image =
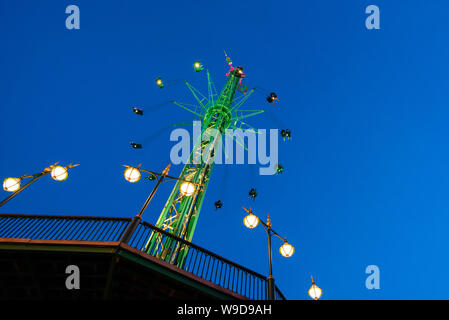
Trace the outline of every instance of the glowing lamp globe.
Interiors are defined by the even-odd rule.
[[[315,300],[319,300],[322,294],[322,289],[320,288],[313,282],[312,285],[308,291],[309,296],[313,299]]]
[[[62,181],[66,180],[68,176],[68,172],[66,168],[61,166],[56,166],[52,168],[51,172],[51,176],[54,180],[58,181]]]
[[[165,87],[164,86],[162,79],[159,77],[156,79],[156,84],[161,88]]]
[[[292,256],[295,250],[294,247],[290,244],[286,242],[279,248],[279,250],[281,255],[287,258]]]
[[[188,197],[192,195],[195,191],[195,186],[193,183],[187,182],[183,182],[180,187],[180,191],[183,196],[187,196]]]
[[[253,214],[251,213],[247,215],[243,220],[244,225],[248,228],[251,229],[255,228],[258,224],[259,222],[259,218]]]
[[[196,61],[193,66],[194,66],[194,70],[197,72],[201,71],[202,69],[202,64],[198,61]]]
[[[18,178],[13,178],[9,177],[9,178],[4,179],[3,184],[3,190],[10,192],[14,192],[20,189],[20,179]]]
[[[139,181],[141,177],[141,174],[139,169],[134,167],[129,167],[125,169],[124,174],[125,179],[129,182],[134,183]]]

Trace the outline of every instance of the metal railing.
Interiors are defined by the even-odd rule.
[[[203,279],[250,299],[261,300],[268,300],[268,282],[266,277],[185,240],[172,235],[165,231],[145,222],[141,222],[133,233],[128,245],[145,253],[179,267],[184,270]],[[5,214],[0,214],[0,238],[47,240],[107,241],[119,242],[123,234],[131,222],[129,218],[69,216],[35,215]],[[162,244],[168,237],[179,252],[183,250],[187,253],[182,263],[176,260],[179,255],[167,255],[170,259],[164,257],[163,248],[146,248],[147,242],[150,236],[157,237]],[[276,286],[275,291],[275,300],[285,300],[284,296]]]
[[[127,218],[88,217],[66,216],[36,215],[0,214],[0,238],[5,238],[51,240],[67,240],[90,241],[119,241],[121,235],[128,225],[131,219]]]

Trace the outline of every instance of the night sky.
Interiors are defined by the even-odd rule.
[[[293,140],[279,142],[279,162],[285,167],[282,175],[258,176],[259,165],[215,165],[194,237],[194,243],[262,274],[267,274],[267,239],[262,227],[251,230],[244,227],[242,206],[250,207],[263,219],[270,213],[274,229],[296,247],[295,255],[287,260],[278,253],[281,240],[273,238],[273,269],[276,283],[288,299],[307,299],[311,273],[324,292],[322,299],[449,299],[449,236],[447,230],[449,223],[449,125],[449,55],[447,15],[449,3],[443,0],[425,1],[376,0],[316,1],[45,1],[0,0],[0,132],[1,138],[0,179],[36,173],[54,162],[81,164],[69,171],[69,178],[63,183],[44,177],[1,208],[0,213],[46,214],[133,217],[139,210],[153,186],[153,182],[127,183],[123,176],[124,165],[141,165],[148,170],[161,171],[170,161],[170,149],[176,143],[168,141],[173,124],[192,121],[194,116],[174,105],[162,103],[171,100],[195,103],[181,80],[187,80],[202,92],[207,93],[206,74],[193,72],[192,62],[199,60],[208,67],[218,91],[225,84],[227,68],[223,50],[248,73],[244,81],[249,88],[258,87],[278,93],[280,100],[275,106],[268,105],[264,92],[255,93],[247,102],[247,106],[265,108],[268,112],[247,120],[253,127],[263,129],[292,129]],[[143,219],[154,224],[174,184],[166,181],[160,188],[145,214]],[[65,29],[66,7],[71,4],[80,6],[80,30]],[[370,3],[380,7],[380,30],[367,30],[365,9]],[[368,290],[365,286],[367,265],[377,265],[380,270],[380,290]],[[153,81],[159,75],[172,84],[160,90]],[[145,116],[133,115],[130,107],[143,105]],[[255,186],[259,194],[255,201],[249,199],[248,190]],[[143,143],[143,150],[133,150],[129,141]],[[173,165],[170,174],[179,175],[183,165]],[[213,204],[220,198],[224,207],[216,211]],[[1,190],[1,200],[9,195]]]

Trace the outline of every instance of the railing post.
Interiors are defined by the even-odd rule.
[[[120,242],[122,242],[126,244],[128,243],[136,229],[140,223],[141,221],[141,217],[138,215],[132,219],[132,220],[123,234],[123,235],[120,240]]]

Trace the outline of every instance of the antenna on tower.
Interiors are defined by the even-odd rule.
[[[229,58],[225,50],[223,49],[226,59],[227,63],[230,65],[232,65],[232,61],[230,57]]]

